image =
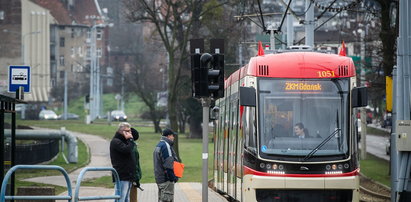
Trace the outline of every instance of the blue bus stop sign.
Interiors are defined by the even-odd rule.
[[[24,87],[24,92],[30,92],[30,66],[9,66],[9,70],[8,74],[9,76],[8,83],[9,85],[8,92],[16,92],[16,90],[18,90],[20,86]]]

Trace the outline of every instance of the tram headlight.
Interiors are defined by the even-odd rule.
[[[343,169],[343,165],[342,164],[338,164],[338,169],[341,170]]]
[[[326,165],[326,169],[328,172],[331,168],[331,165]]]
[[[275,170],[278,168],[277,164],[273,164],[272,168]]]
[[[347,163],[345,163],[344,166],[345,169],[348,169],[349,168],[349,164]]]
[[[332,170],[336,170],[337,169],[337,165],[335,164],[332,165]]]
[[[279,170],[283,170],[284,168],[284,166],[282,165],[280,165],[278,166]]]
[[[264,163],[260,163],[260,168],[264,168],[265,166],[265,164]]]

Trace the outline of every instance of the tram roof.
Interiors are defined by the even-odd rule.
[[[247,65],[241,68],[229,76],[226,80],[225,86],[231,85],[233,83],[246,76],[250,76],[274,78],[332,78],[351,77],[355,76],[355,67],[351,58],[349,57],[332,54],[313,52],[286,52],[282,53],[270,54],[260,56],[252,57]]]

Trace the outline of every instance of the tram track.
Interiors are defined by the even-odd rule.
[[[390,197],[391,192],[389,188],[374,181],[364,176],[360,175],[360,201],[363,202],[390,202],[390,201],[391,195]]]

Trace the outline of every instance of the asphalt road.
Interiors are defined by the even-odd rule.
[[[372,154],[378,157],[383,159],[388,160],[390,159],[390,156],[386,154],[386,146],[390,138],[386,137],[379,136],[368,134],[366,138],[366,148],[367,152]]]
[[[366,148],[367,152],[372,154],[378,157],[389,161],[390,160],[390,156],[386,154],[386,148],[389,142],[389,137],[380,136],[371,134],[368,133],[366,137]],[[373,124],[369,124],[366,126],[370,127],[388,132],[390,132],[390,129],[386,128],[382,128],[378,125]],[[359,143],[360,149],[361,147],[361,143]]]

